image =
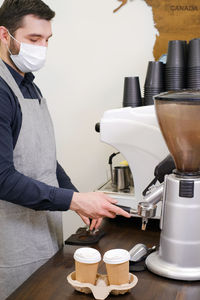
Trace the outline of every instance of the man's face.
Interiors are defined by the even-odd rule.
[[[23,18],[22,26],[15,31],[14,36],[17,41],[35,45],[44,46],[48,47],[48,41],[52,34],[51,22],[43,19],[40,19],[32,15],[28,15]],[[20,49],[20,43],[16,42],[12,37],[10,40],[10,45],[9,49],[13,55],[18,54]]]

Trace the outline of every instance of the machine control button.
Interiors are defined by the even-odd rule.
[[[179,191],[179,195],[180,197],[189,198],[193,198],[194,196],[194,181],[184,180],[180,180]]]

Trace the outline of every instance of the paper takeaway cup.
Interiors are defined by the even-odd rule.
[[[129,265],[130,255],[128,251],[123,249],[113,249],[106,252],[103,257],[103,261],[106,263],[106,267],[108,278],[109,284],[112,285],[119,285],[129,283]]]
[[[84,248],[80,248],[75,251],[74,256],[75,262],[76,280],[83,283],[88,283],[95,284],[98,266],[99,263],[101,259],[101,255],[98,250],[92,248],[86,247]]]

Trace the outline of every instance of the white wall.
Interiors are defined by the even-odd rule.
[[[47,66],[36,75],[36,81],[47,99],[49,107],[54,123],[57,141],[58,159],[80,191],[91,191],[105,182],[108,157],[113,150],[111,147],[100,142],[99,136],[94,129],[95,123],[100,121],[103,111],[114,108],[121,107],[123,94],[123,77],[128,76],[140,76],[141,89],[143,87],[148,61],[153,59],[153,47],[155,40],[156,30],[154,26],[151,8],[142,0],[129,1],[118,13],[113,14],[113,10],[121,3],[115,0],[44,0],[50,7],[56,11],[56,17],[53,22],[53,37],[49,45]],[[73,212],[66,212],[63,217],[65,238],[82,224],[78,216],[74,216]]]
[[[47,4],[56,11],[56,17],[53,22],[53,37],[49,44],[48,59],[46,66],[37,76],[37,81],[48,101],[55,127],[57,141],[58,159],[80,191],[84,192],[93,190],[106,181],[106,172],[108,157],[113,150],[111,147],[100,142],[99,136],[94,130],[95,123],[99,121],[104,111],[113,108],[121,107],[123,94],[123,77],[128,76],[140,76],[141,89],[143,86],[148,61],[153,59],[153,47],[155,40],[156,30],[154,26],[151,8],[142,0],[129,1],[118,13],[113,14],[113,10],[120,4],[115,0],[46,0]],[[66,212],[63,217],[65,238],[72,233],[82,224],[78,216],[71,212]]]

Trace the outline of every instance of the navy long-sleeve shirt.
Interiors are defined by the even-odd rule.
[[[20,173],[15,169],[13,161],[13,150],[15,147],[20,132],[22,121],[22,114],[18,100],[13,92],[4,80],[0,76],[0,199],[37,210],[65,211],[69,208],[73,194],[77,190],[61,166],[57,162],[57,170],[56,172],[59,185],[59,188],[51,186],[26,176]],[[24,77],[22,76],[11,67],[6,64],[10,72],[14,78],[25,99],[35,99],[39,100],[41,93],[38,87],[33,82],[35,76],[31,73],[26,73]]]

